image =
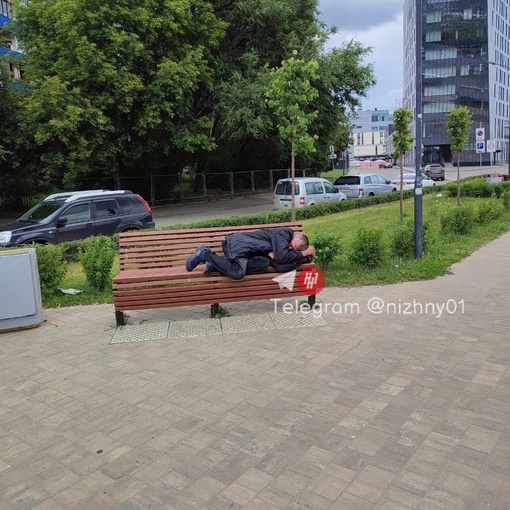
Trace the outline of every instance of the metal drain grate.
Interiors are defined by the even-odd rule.
[[[328,324],[324,317],[316,317],[311,314],[305,314],[265,313],[240,316],[227,317],[220,319],[204,319],[176,321],[118,327],[110,343],[114,344],[183,337],[195,337],[211,335],[279,329],[287,329],[305,327],[316,327],[323,326]]]
[[[152,340],[165,339],[167,336],[169,322],[162,322],[158,323],[118,327],[110,343],[112,344],[119,343],[125,343]]]

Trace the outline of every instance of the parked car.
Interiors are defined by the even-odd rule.
[[[424,167],[424,173],[432,179],[435,180],[440,180],[444,181],[445,179],[445,171],[441,164],[429,164]]]
[[[297,208],[314,205],[341,201],[346,199],[346,195],[333,186],[328,180],[322,178],[312,177],[295,178],[295,207]],[[278,210],[292,207],[292,180],[288,178],[278,180],[276,185],[273,198],[274,210]]]
[[[152,210],[148,203],[139,195],[127,190],[110,191],[106,190],[90,190],[59,193],[49,196],[28,211],[13,223],[0,225],[0,246],[6,247],[17,246],[30,243],[49,243],[53,244],[80,239],[96,235],[109,235],[129,230],[149,229],[155,226],[152,215]]]
[[[349,198],[362,198],[368,196],[372,196],[396,191],[395,185],[393,184],[383,176],[378,174],[359,174],[357,175],[349,175],[340,177],[333,182],[334,186],[342,192]]]
[[[393,168],[393,164],[389,162],[382,162],[380,163],[379,164],[379,168],[382,169]]]
[[[352,168],[359,168],[361,165],[361,161],[353,160],[355,161],[351,161],[349,165]]]
[[[410,189],[414,189],[414,186],[416,175],[415,173],[407,173],[403,175],[403,189],[406,190]],[[422,181],[422,187],[435,186],[435,183],[431,178],[426,175],[422,173],[421,175]],[[400,188],[400,175],[398,177],[391,181],[399,190]]]

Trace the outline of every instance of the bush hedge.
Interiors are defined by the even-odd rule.
[[[506,190],[510,190],[510,180],[492,184],[487,182],[485,177],[476,176],[476,177],[461,180],[461,197],[486,198],[495,197],[499,198]],[[457,197],[457,182],[445,184],[442,188],[443,192],[447,197],[452,198]]]
[[[375,268],[381,264],[385,258],[386,254],[386,248],[383,229],[378,228],[363,228],[358,231],[352,246],[352,251],[350,257],[351,262],[355,265],[371,268]]]

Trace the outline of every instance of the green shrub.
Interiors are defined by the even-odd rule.
[[[67,263],[63,259],[63,250],[61,246],[47,244],[49,245],[34,244],[33,246],[36,250],[38,269],[41,291],[43,295],[50,295],[56,293],[61,283],[65,277],[68,269]]]
[[[509,210],[510,208],[510,188],[509,190],[508,188],[504,190],[501,196],[502,203],[505,210]]]
[[[415,235],[414,224],[409,222],[397,227],[393,233],[391,244],[393,254],[400,258],[414,258]]]
[[[386,248],[383,237],[383,230],[378,228],[363,228],[358,231],[352,247],[352,251],[350,259],[353,264],[372,268],[381,264],[385,257]]]
[[[507,181],[499,183],[487,183],[485,177],[479,176],[461,180],[461,197],[484,198],[489,198],[494,196],[499,198],[510,185],[510,181]],[[448,197],[453,198],[457,196],[457,182],[453,183],[450,183],[442,187],[443,193]]]
[[[478,223],[483,224],[490,221],[494,220],[498,218],[503,214],[504,210],[504,205],[499,201],[495,199],[491,199],[478,204],[478,211],[477,219]]]
[[[85,244],[83,240],[77,240],[65,242],[60,245],[62,247],[63,255],[64,260],[69,263],[74,262],[78,262],[80,254],[84,249]]]
[[[98,236],[87,239],[85,245],[85,251],[80,254],[80,259],[87,281],[93,288],[101,291],[107,288],[111,282],[111,273],[116,253],[116,242],[114,238],[103,236]]]
[[[325,270],[328,268],[329,264],[337,258],[341,249],[340,239],[336,236],[329,234],[320,234],[311,241],[316,251],[314,258],[314,262],[318,265],[320,269]]]
[[[463,207],[455,206],[446,211],[440,218],[441,230],[442,233],[447,235],[451,234],[460,235],[466,234],[470,232],[475,222],[475,216],[472,207],[462,206]]]
[[[414,222],[408,222],[398,226],[393,233],[393,236],[391,242],[392,253],[396,256],[403,259],[406,258],[414,258],[415,236]],[[426,251],[431,241],[432,232],[430,222],[425,221],[423,224],[423,251]]]

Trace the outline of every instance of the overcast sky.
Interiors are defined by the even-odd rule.
[[[325,22],[328,26],[335,25],[338,29],[338,33],[330,39],[330,46],[340,46],[344,41],[357,40],[365,46],[372,47],[372,52],[364,62],[374,64],[374,71],[377,82],[376,86],[369,90],[366,98],[362,98],[362,109],[388,109],[392,111],[399,107],[402,102],[403,86],[403,49],[403,24],[402,20],[403,0],[358,0],[354,1],[328,0],[319,0],[319,9]]]

